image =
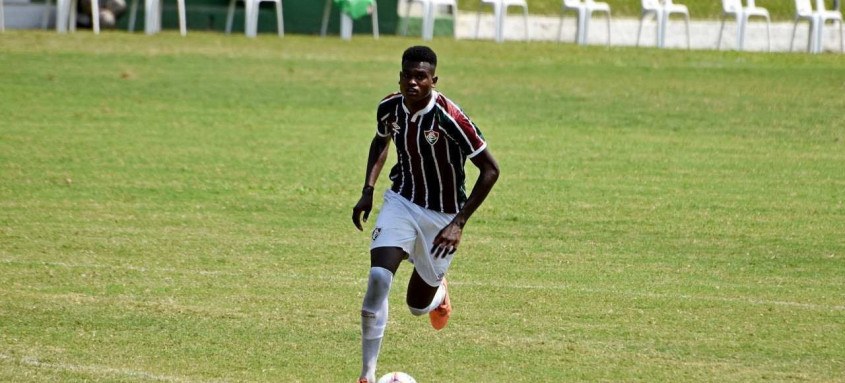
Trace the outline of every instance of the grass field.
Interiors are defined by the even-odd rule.
[[[404,370],[424,382],[845,382],[845,63],[842,56],[603,48],[539,43],[494,43],[436,39],[432,44],[440,56],[438,88],[461,104],[483,131],[503,171],[498,185],[466,228],[463,246],[450,273],[455,314],[447,329],[435,334],[424,319],[411,316],[402,302],[409,266],[402,266],[392,296],[391,316],[379,371]],[[418,40],[396,38],[340,40],[298,36],[246,38],[210,33],[139,35],[6,31],[0,45],[0,382],[351,382],[359,371],[359,311],[368,265],[368,234],[356,231],[349,218],[361,186],[377,100],[396,88],[401,51]]]

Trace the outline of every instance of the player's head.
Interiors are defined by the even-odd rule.
[[[407,62],[418,63],[424,62],[430,64],[433,75],[437,64],[437,55],[432,49],[426,46],[412,46],[405,50],[402,57],[402,66],[404,67]]]
[[[424,46],[412,46],[404,51],[402,58],[402,68],[399,78],[400,91],[407,100],[413,103],[426,100],[431,93],[431,90],[437,82],[435,71],[437,63],[437,56],[431,48]]]

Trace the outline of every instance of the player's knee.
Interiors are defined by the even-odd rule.
[[[367,290],[365,294],[362,306],[363,310],[373,312],[378,311],[383,305],[388,295],[392,283],[393,275],[389,270],[379,267],[372,267],[369,274]]]
[[[388,270],[384,268],[380,267],[371,267],[369,275],[369,283],[368,288],[375,289],[380,291],[389,290],[392,283],[393,278],[393,274]]]
[[[406,303],[411,313],[416,316],[420,316],[426,314],[430,311],[428,307],[429,306],[428,302],[425,302],[415,296],[410,295],[406,297]]]
[[[408,307],[411,313],[415,316],[421,316],[427,314],[429,311],[427,307],[422,308],[418,308],[410,305]]]
[[[445,288],[441,285],[432,292],[430,289],[421,290],[416,290],[416,293],[410,291],[406,297],[406,302],[411,313],[416,316],[420,316],[429,313],[440,305],[444,298],[445,292]]]

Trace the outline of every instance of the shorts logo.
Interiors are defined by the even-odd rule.
[[[432,130],[425,132],[425,137],[427,141],[430,145],[433,145],[438,141],[439,137],[439,132]]]
[[[373,241],[377,239],[380,234],[381,230],[381,228],[377,227],[373,229],[372,235],[372,239]]]

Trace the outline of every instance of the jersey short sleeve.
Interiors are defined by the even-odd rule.
[[[380,102],[376,112],[376,134],[381,137],[385,137],[390,136],[397,127],[395,126],[396,122],[396,117],[393,105],[396,103],[397,99],[401,98],[401,94],[397,93],[390,94]]]
[[[455,104],[444,97],[438,104],[438,123],[443,131],[454,141],[459,145],[461,152],[469,158],[474,157],[485,149],[487,144],[482,133],[466,114]]]
[[[387,116],[381,116],[383,119],[380,118],[377,120],[376,133],[379,137],[386,137],[390,134],[389,133],[387,118],[389,115]]]

